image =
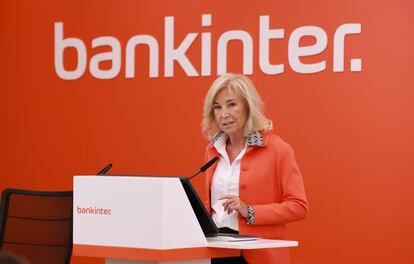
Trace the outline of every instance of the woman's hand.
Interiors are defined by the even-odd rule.
[[[248,213],[247,209],[247,205],[237,196],[231,195],[227,195],[222,197],[218,200],[225,200],[223,204],[224,210],[227,211],[228,214],[230,214],[234,211],[236,211],[245,218],[247,217],[247,213]]]

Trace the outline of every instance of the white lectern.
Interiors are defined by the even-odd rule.
[[[240,256],[240,249],[247,249],[277,247],[288,247],[297,246],[297,241],[262,240],[249,242],[207,242],[179,179],[174,177],[97,176],[74,176],[74,185],[73,250],[73,254],[80,256],[101,257],[105,258],[107,264],[167,263],[184,264],[209,264],[212,257]]]

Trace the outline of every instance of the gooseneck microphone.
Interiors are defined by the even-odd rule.
[[[97,175],[105,175],[105,173],[111,169],[112,165],[112,163],[109,164],[102,169],[102,170],[97,173]]]
[[[196,176],[202,172],[206,171],[209,167],[213,165],[219,158],[219,157],[215,156],[217,157],[215,157],[209,161],[204,165],[203,165],[197,173],[187,179],[188,180],[189,180]]]

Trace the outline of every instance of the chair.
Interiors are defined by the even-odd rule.
[[[5,251],[10,251],[27,259],[32,264],[69,264],[71,256],[72,247],[73,191],[61,192],[53,192],[35,191],[12,189],[5,189],[2,193],[0,213],[0,250]]]

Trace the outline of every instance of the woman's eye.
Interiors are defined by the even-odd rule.
[[[236,106],[236,103],[232,102],[234,103],[230,103],[229,106],[229,107],[233,107]]]
[[[214,110],[220,110],[222,108],[219,106],[214,106],[214,108],[213,106]]]

